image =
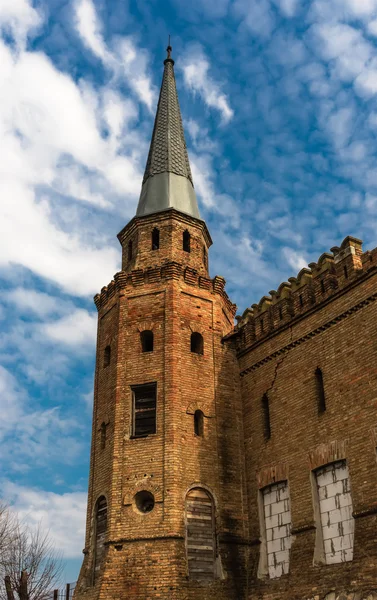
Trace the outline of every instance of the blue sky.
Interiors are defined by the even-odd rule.
[[[241,312],[350,234],[363,239],[367,249],[376,246],[377,196],[377,0],[191,0],[110,0],[0,0],[0,283],[0,322],[1,494],[30,523],[41,521],[66,557],[66,580],[76,580],[83,549],[97,315],[91,298],[120,270],[120,248],[115,235],[135,213],[153,122],[168,34],[172,35],[177,82],[193,174],[202,216],[207,222],[215,243],[210,252],[211,273],[227,278],[227,290]]]

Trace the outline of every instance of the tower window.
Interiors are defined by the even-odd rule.
[[[140,333],[141,344],[142,348],[142,352],[153,352],[154,346],[154,337],[153,332],[149,330],[145,330]]]
[[[111,349],[110,345],[109,345],[105,347],[104,354],[103,367],[105,368],[109,366],[111,361]]]
[[[270,418],[269,399],[267,394],[264,394],[262,400],[263,421],[264,423],[264,434],[265,440],[269,440],[271,437],[271,427]]]
[[[194,331],[191,335],[191,352],[203,355],[204,351],[204,343],[203,336],[199,333]]]
[[[183,249],[184,251],[189,253],[190,251],[190,241],[191,237],[189,231],[187,230],[186,229],[183,233]]]
[[[304,305],[303,297],[300,293],[299,298],[300,306],[303,307]]]
[[[138,386],[132,389],[133,393],[133,437],[144,437],[156,433],[156,384],[148,384],[150,385]]]
[[[159,249],[160,245],[160,233],[158,228],[154,228],[152,232],[152,250],[156,250]]]
[[[322,293],[325,293],[325,286],[323,278],[321,281],[321,289]]]
[[[98,577],[105,551],[105,541],[107,529],[107,502],[105,497],[101,496],[96,502],[95,515],[95,539],[94,562],[94,583]]]
[[[133,256],[133,244],[131,239],[128,244],[128,261],[131,261]]]
[[[101,425],[100,431],[101,435],[101,449],[103,449],[106,447],[107,433],[107,425],[104,421]]]
[[[186,497],[185,509],[186,515],[186,544],[189,574],[190,580],[199,580],[205,582],[213,581],[215,577],[215,567],[216,545],[215,524],[214,503],[210,494],[205,490],[201,488],[196,488],[189,491]]]
[[[346,264],[344,267],[344,274],[345,278],[348,278],[348,272]]]
[[[205,268],[208,268],[208,254],[206,246],[204,244],[203,249],[203,260]]]
[[[326,411],[326,403],[324,386],[322,370],[318,367],[316,368],[315,374],[317,390],[318,404],[318,413],[322,413]]]
[[[194,414],[194,432],[196,436],[203,437],[204,433],[204,415],[202,411],[200,410],[196,410]]]

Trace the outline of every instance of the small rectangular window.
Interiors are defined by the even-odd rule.
[[[263,398],[262,399],[262,404],[264,431],[264,436],[266,441],[270,439],[271,437],[271,429],[270,416],[269,399],[267,394],[264,394]]]
[[[144,437],[156,433],[156,395],[157,387],[155,383],[132,388],[133,396],[133,437]]]

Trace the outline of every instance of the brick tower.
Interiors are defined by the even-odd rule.
[[[233,329],[235,307],[225,294],[223,277],[209,278],[208,251],[212,241],[205,223],[200,217],[185,142],[174,76],[174,63],[169,45],[149,154],[136,215],[118,235],[122,248],[122,269],[95,299],[98,312],[97,354],[85,554],[74,600],[105,598],[125,600],[172,599],[205,599],[239,600],[244,597],[246,573],[247,524],[244,495],[241,402],[237,359],[232,346],[221,341]]]

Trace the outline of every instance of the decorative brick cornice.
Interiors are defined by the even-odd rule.
[[[293,341],[253,364],[249,367],[240,372],[241,377],[257,369],[261,366],[269,362],[275,358],[283,354],[320,334],[324,331],[335,325],[349,316],[357,312],[377,299],[377,293],[376,293],[363,300],[357,304],[335,317],[321,325],[305,335]],[[254,347],[249,347],[241,354],[243,354],[249,351]]]
[[[236,311],[236,305],[231,302],[225,290],[225,279],[217,275],[212,279],[199,276],[196,270],[189,267],[185,267],[180,263],[172,261],[160,267],[143,269],[136,269],[128,273],[122,271],[115,274],[114,279],[109,284],[101,289],[101,293],[94,296],[94,301],[99,312],[119,291],[139,287],[145,284],[158,283],[171,279],[182,279],[189,285],[210,291],[215,294],[220,295],[224,301],[227,309],[234,318]]]

